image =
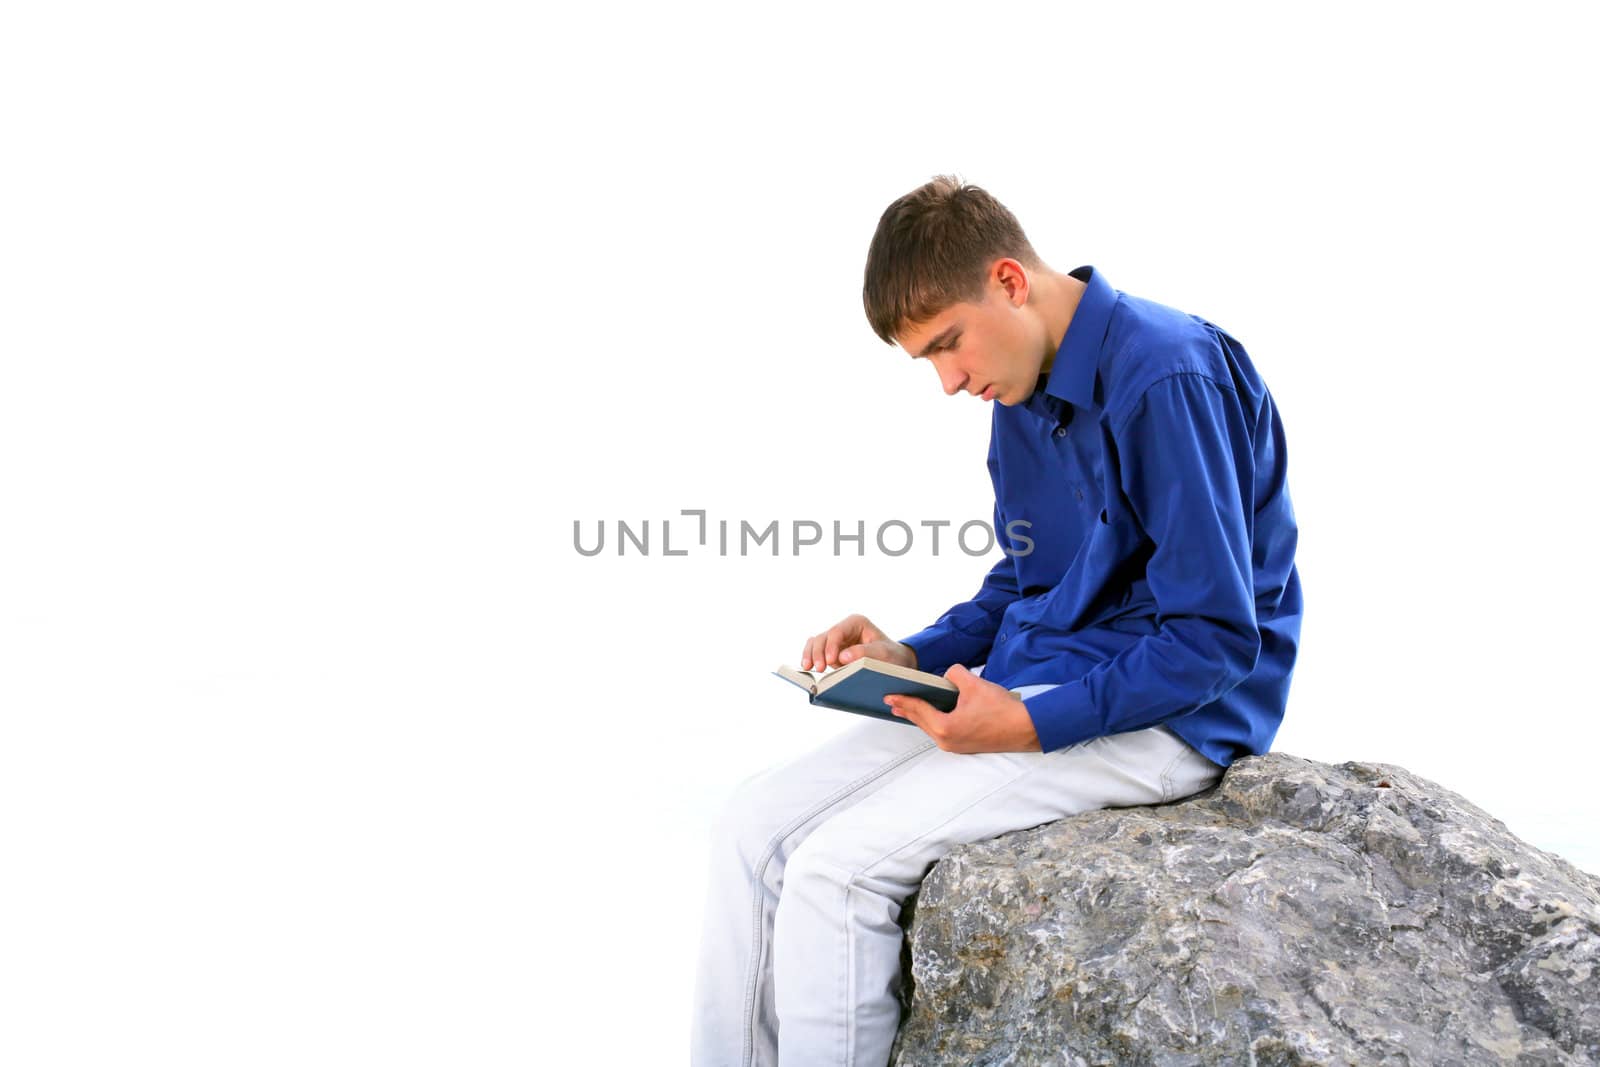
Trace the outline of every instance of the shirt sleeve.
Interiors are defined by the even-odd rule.
[[[941,675],[957,662],[971,668],[986,663],[1006,610],[1020,595],[1014,558],[1008,551],[989,571],[976,595],[972,599],[952,607],[932,625],[903,641],[917,654],[917,669]],[[1003,513],[999,503],[998,463],[995,440],[992,434],[987,463],[996,494],[994,513],[994,536],[1004,547],[1007,543]]]
[[[1053,751],[1094,737],[1147,728],[1212,702],[1245,679],[1254,668],[1261,647],[1253,593],[1251,540],[1254,463],[1247,414],[1236,391],[1201,374],[1182,372],[1154,383],[1111,435],[1121,464],[1120,483],[1134,516],[1153,545],[1145,575],[1156,604],[1156,632],[1142,637],[1080,678],[1025,700],[1043,751]]]

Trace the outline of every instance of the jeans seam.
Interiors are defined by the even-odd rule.
[[[1178,739],[1181,749],[1168,764],[1162,773],[1161,779],[1162,795],[1162,803],[1168,803],[1172,800],[1175,789],[1173,778],[1173,774],[1190,749],[1188,743]]]
[[[913,758],[935,747],[932,740],[901,755],[842,787],[815,806],[803,812],[774,835],[753,868],[753,882],[755,889],[753,900],[751,954],[742,1031],[743,1046],[741,1060],[743,1067],[750,1067],[754,1053],[754,1016],[756,1009],[756,990],[760,975],[762,913],[762,896],[760,885],[765,868],[783,841],[798,828],[849,795]]]
[[[850,922],[850,894],[855,885],[855,874],[823,859],[818,861],[843,877],[839,881],[841,888],[840,903],[844,918],[843,925],[845,936],[841,939],[844,955],[844,961],[840,973],[840,999],[848,1006],[852,1001],[854,988],[853,973],[852,940],[849,936]],[[851,1043],[855,1033],[847,1026],[841,1033],[840,1063],[845,1067],[853,1067],[855,1051]]]

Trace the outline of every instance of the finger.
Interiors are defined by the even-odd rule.
[[[807,640],[802,656],[801,668],[805,670],[811,670],[820,656],[822,635],[816,635]]]
[[[944,677],[957,686],[958,690],[964,691],[972,684],[980,680],[978,676],[961,664],[953,664],[945,673]]]
[[[895,714],[912,722],[928,733],[929,716],[943,714],[919,698],[902,695],[891,695],[884,698],[886,703]]]
[[[832,666],[837,666],[839,662],[838,656],[841,647],[844,643],[845,632],[839,627],[835,627],[826,635],[825,652],[826,662]]]
[[[839,660],[841,664],[852,662],[857,658],[867,653],[867,649],[865,645],[861,644],[856,644],[842,650],[839,654]]]

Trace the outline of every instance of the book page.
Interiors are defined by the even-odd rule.
[[[816,693],[817,677],[815,673],[806,671],[786,665],[781,665],[773,673],[804,689],[809,693],[814,695]]]

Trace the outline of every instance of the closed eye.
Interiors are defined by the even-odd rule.
[[[962,335],[963,331],[957,327],[949,327],[922,349],[918,357],[931,355],[936,352],[948,349],[953,349]]]

